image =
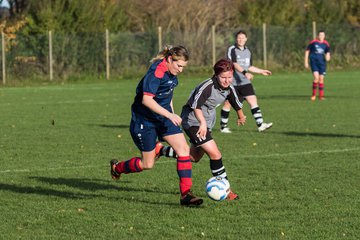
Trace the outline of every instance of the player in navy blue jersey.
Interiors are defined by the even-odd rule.
[[[310,60],[310,64],[312,73],[314,78],[313,82],[311,99],[312,101],[316,100],[317,87],[319,90],[319,99],[322,100],[324,99],[324,77],[326,73],[326,62],[330,60],[330,47],[329,43],[325,39],[325,31],[319,31],[317,39],[312,40],[307,47],[305,54],[304,62],[305,68],[309,69],[309,58]]]
[[[191,191],[192,183],[192,164],[190,158],[190,150],[180,126],[182,121],[181,117],[174,113],[172,101],[174,88],[178,85],[177,75],[182,72],[187,64],[189,58],[189,54],[186,48],[182,46],[167,47],[154,58],[148,71],[139,83],[136,89],[136,95],[131,108],[132,112],[132,116],[130,124],[130,132],[134,142],[141,152],[141,157],[134,157],[128,160],[120,162],[115,159],[110,161],[111,173],[112,179],[119,179],[121,174],[135,173],[153,168],[159,149],[156,148],[157,139],[166,141],[178,153],[177,162],[177,170],[180,181],[180,190],[181,194],[180,201],[180,205],[198,205],[202,204],[203,200],[193,195]]]
[[[213,176],[220,176],[227,179],[228,177],[222,162],[222,155],[215,141],[212,136],[211,131],[216,122],[216,108],[227,100],[236,111],[238,115],[237,125],[241,125],[245,124],[246,118],[242,111],[242,104],[237,96],[235,88],[231,85],[233,78],[234,66],[231,60],[221,59],[214,66],[214,75],[201,83],[193,90],[187,102],[183,107],[181,115],[183,128],[187,135],[190,139],[191,145],[190,153],[192,161],[197,162],[206,154],[210,159],[210,168]],[[159,154],[168,157],[176,157],[177,151],[171,147],[167,146],[163,146]],[[232,200],[238,199],[238,195],[230,190],[227,199]],[[160,142],[157,146],[161,146]]]
[[[247,34],[244,30],[239,30],[235,35],[236,43],[228,48],[227,56],[234,64],[235,69],[234,74],[234,78],[233,85],[236,90],[239,97],[241,101],[246,100],[250,107],[251,111],[259,132],[262,132],[272,127],[273,124],[264,122],[262,112],[258,103],[257,97],[252,82],[254,78],[253,73],[261,74],[265,76],[268,76],[272,74],[269,70],[259,68],[254,66],[252,60],[252,55],[250,49],[246,46],[247,40]],[[231,131],[227,125],[229,117],[230,109],[230,105],[228,101],[226,101],[221,111],[220,131],[223,133],[231,133]]]

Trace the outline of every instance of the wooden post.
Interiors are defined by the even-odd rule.
[[[5,51],[5,36],[4,32],[1,33],[2,45],[2,80],[4,86],[6,83],[6,68]]]
[[[158,28],[158,42],[159,52],[162,51],[163,46],[162,45],[162,28],[160,25]]]
[[[266,37],[266,23],[263,23],[263,57],[264,67],[266,70],[267,66],[267,47],[266,40],[267,42]]]
[[[216,61],[216,44],[215,37],[216,39],[215,32],[215,25],[212,25],[212,65],[215,65]]]
[[[110,64],[109,47],[109,32],[107,28],[106,30],[106,35],[105,33],[106,41],[106,47],[105,45],[106,49],[106,79],[109,80],[110,76]]]
[[[54,80],[53,79],[53,58],[52,53],[53,55],[52,50],[52,31],[50,30],[48,34],[49,42],[49,69],[50,81]]]
[[[316,23],[315,21],[314,21],[312,22],[313,34],[313,38],[314,40],[317,36]]]

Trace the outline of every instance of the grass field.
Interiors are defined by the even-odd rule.
[[[240,195],[240,200],[232,202],[215,202],[207,198],[204,189],[205,181],[210,178],[209,161],[205,156],[199,163],[193,165],[193,191],[206,199],[201,208],[184,208],[179,205],[179,194],[175,160],[162,158],[157,163],[154,169],[137,174],[122,176],[121,181],[112,181],[109,175],[108,161],[112,158],[128,159],[139,154],[129,135],[130,106],[132,102],[137,81],[124,80],[116,82],[35,87],[0,88],[0,239],[360,239],[360,233],[360,110],[358,105],[360,93],[360,72],[333,72],[326,77],[326,101],[310,102],[311,73],[287,74],[275,74],[268,78],[256,76],[254,83],[265,120],[274,122],[273,128],[265,133],[258,133],[247,104],[245,110],[249,122],[243,127],[235,128],[235,115],[232,111],[230,127],[235,131],[229,135],[220,134],[217,125],[213,134],[223,154],[223,159],[233,190]],[[190,79],[180,76],[181,83],[175,92],[175,108],[179,111],[194,86],[204,79],[200,78]]]

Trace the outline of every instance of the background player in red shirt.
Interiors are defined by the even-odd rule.
[[[312,40],[307,47],[305,53],[304,64],[305,68],[309,69],[309,58],[310,60],[310,64],[314,79],[313,81],[312,94],[311,99],[312,101],[316,100],[316,96],[317,88],[319,88],[319,99],[322,100],[324,99],[324,77],[326,73],[326,62],[330,60],[330,47],[329,43],[325,39],[325,31],[319,31],[317,39]]]

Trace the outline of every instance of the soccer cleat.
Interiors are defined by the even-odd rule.
[[[202,204],[203,203],[203,199],[197,197],[193,195],[193,194],[190,190],[186,195],[181,197],[180,202],[181,205],[186,206],[198,206]]]
[[[259,126],[261,127],[258,127],[258,131],[261,132],[262,132],[272,127],[273,123],[263,123]]]
[[[120,178],[121,174],[115,171],[117,170],[115,169],[117,164],[118,164],[118,160],[114,159],[113,158],[110,162],[110,165],[111,171],[110,171],[112,179],[117,180]]]
[[[311,101],[315,101],[316,100],[316,96],[314,95],[312,96],[311,97]]]
[[[232,131],[227,127],[223,127],[225,128],[221,128],[220,131],[222,133],[232,133]]]
[[[162,156],[162,148],[164,147],[162,143],[158,141],[156,144],[155,149],[155,155],[156,153],[155,159],[161,158],[159,157]]]
[[[226,199],[229,201],[238,200],[239,198],[239,196],[230,189]]]

